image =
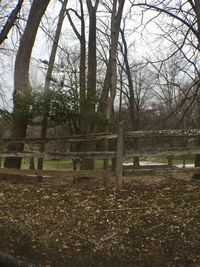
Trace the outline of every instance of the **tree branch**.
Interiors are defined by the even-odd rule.
[[[19,0],[18,3],[15,8],[11,13],[6,22],[1,32],[0,33],[0,46],[5,40],[6,38],[7,40],[7,36],[9,32],[13,26],[15,22],[17,19],[17,15],[19,12],[22,6],[24,0]]]

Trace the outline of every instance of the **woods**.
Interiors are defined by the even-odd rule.
[[[181,2],[171,1],[131,1],[117,0],[112,3],[99,1],[88,1],[84,2],[80,0],[74,4],[68,0],[61,3],[55,1],[33,2],[29,7],[21,1],[15,1],[12,6],[2,2],[1,12],[7,13],[7,19],[1,19],[2,33],[1,51],[5,51],[6,45],[11,46],[10,40],[3,37],[15,32],[19,35],[19,27],[23,28],[23,32],[15,45],[17,52],[15,62],[13,97],[13,103],[9,102],[12,107],[9,111],[6,107],[1,109],[1,119],[5,121],[5,113],[10,113],[11,121],[9,135],[13,137],[26,137],[28,127],[38,121],[34,129],[42,137],[48,137],[49,132],[58,127],[66,131],[66,135],[93,133],[101,131],[113,131],[115,122],[124,119],[126,124],[130,124],[130,130],[155,129],[173,129],[185,127],[183,123],[188,129],[197,127],[198,114],[195,110],[198,106],[199,68],[198,52],[199,48],[199,4],[192,1]],[[144,49],[143,56],[139,59],[133,55],[140,48],[134,44],[137,39],[142,41],[142,37],[139,32],[151,30],[155,24],[158,32],[158,45],[163,43],[164,53],[158,50],[155,43],[155,55]],[[49,49],[39,46],[46,57],[36,59],[36,68],[39,73],[41,86],[32,85],[32,58],[34,51],[34,46],[41,37],[36,36],[44,34],[51,44]],[[58,17],[54,22],[54,32],[44,24],[53,19],[54,15],[50,10],[53,4]],[[5,160],[5,167],[11,167],[20,168],[20,159],[9,159]],[[95,150],[96,143],[76,145],[75,150]],[[95,164],[90,161],[82,163],[81,169],[93,169]],[[23,146],[9,148],[13,151],[23,151]],[[153,120],[147,122],[145,118],[148,114],[152,114]],[[43,169],[42,159],[38,159],[38,168]],[[64,35],[71,33],[71,41],[74,45],[68,44],[70,39]],[[134,160],[135,166],[140,165],[137,156]],[[161,22],[159,18],[168,18],[168,22]],[[142,13],[145,17],[136,25]],[[1,96],[5,98],[10,94],[6,92]],[[43,143],[38,150],[44,151]],[[27,22],[23,23],[23,16],[27,18]],[[37,16],[32,16],[38,8]],[[106,144],[101,143],[102,147],[106,148]],[[152,35],[152,42],[156,40]],[[135,150],[138,144],[135,142]],[[138,34],[134,32],[138,29]],[[39,83],[36,79],[35,84]]]
[[[193,231],[199,232],[198,226],[190,225],[189,216],[196,222],[198,207],[191,192],[193,189],[199,196],[200,138],[199,134],[200,122],[200,62],[199,58],[200,46],[200,4],[198,0],[85,0],[16,0],[12,1],[2,0],[0,4],[0,195],[0,206],[3,210],[0,228],[0,238],[5,239],[6,250],[0,244],[0,261],[6,258],[16,261],[10,253],[5,230],[9,232],[11,240],[18,226],[23,231],[22,224],[16,221],[16,215],[13,209],[11,215],[5,215],[5,202],[9,200],[4,192],[11,192],[12,198],[10,204],[14,204],[15,184],[22,183],[17,189],[22,197],[17,203],[31,205],[25,193],[33,190],[30,199],[34,203],[37,192],[40,197],[35,213],[31,213],[26,230],[27,237],[34,236],[34,240],[28,242],[32,255],[24,255],[31,261],[36,254],[46,264],[45,256],[37,250],[41,246],[50,258],[52,241],[52,255],[55,256],[54,247],[63,253],[63,247],[72,258],[62,257],[62,264],[69,261],[73,267],[75,256],[88,267],[85,256],[90,250],[91,264],[102,256],[99,267],[112,262],[127,267],[130,262],[136,266],[188,266],[199,263],[200,256],[197,251],[192,249],[193,242],[181,216],[187,217],[187,226]],[[73,209],[73,204],[68,204],[74,217],[66,224],[70,210],[65,211],[61,224],[69,225],[69,242],[62,239],[66,234],[48,226],[49,233],[45,232],[46,243],[35,235],[42,234],[32,228],[36,213],[44,219],[42,209],[49,209],[51,219],[59,229],[58,222],[53,220],[52,209],[44,201],[55,196],[56,219],[61,219],[58,209],[65,210],[60,194],[69,194],[77,208],[76,193],[86,211],[96,205],[91,220],[84,225],[84,216],[80,218]],[[183,233],[183,247],[187,253],[181,253],[181,245],[177,242],[178,253],[171,253],[169,247],[170,230],[165,232],[167,237],[162,243],[160,238],[168,214],[170,228],[180,241]],[[160,198],[155,200],[156,196],[154,190],[149,189],[149,176],[158,181],[155,186]],[[138,173],[142,182],[143,176],[139,173],[148,174],[148,182],[143,184],[133,184]],[[124,229],[121,215],[114,216],[116,211],[124,213],[129,224]],[[112,202],[104,207],[103,200],[98,204],[98,194],[104,195],[106,200]],[[101,218],[102,226],[97,222],[98,212],[110,214]],[[161,224],[153,224],[154,213],[161,220]],[[148,210],[143,219],[137,208]],[[154,227],[161,232],[147,235]],[[187,199],[190,203],[191,215],[187,213]],[[27,219],[30,212],[28,208],[23,208]],[[20,257],[12,242],[13,254]],[[136,245],[136,250],[129,250],[129,244]],[[137,194],[138,202],[133,201],[133,194]],[[134,222],[134,211],[140,218]],[[172,207],[174,207],[177,218],[173,217]],[[183,210],[178,209],[183,198]],[[137,230],[138,222],[144,227]],[[111,246],[107,245],[107,240],[111,240]],[[106,233],[106,219],[109,226]],[[88,230],[91,226],[94,235]],[[151,244],[158,249],[152,250]],[[90,200],[90,194],[96,201]],[[12,229],[12,217],[15,223]],[[177,198],[172,198],[175,191]],[[103,260],[108,256],[108,262]],[[110,223],[114,218],[115,224]],[[133,243],[134,235],[137,240]],[[122,258],[117,257],[121,252]],[[131,238],[127,237],[131,231]],[[60,185],[63,189],[57,190]],[[23,242],[27,241],[25,236]]]

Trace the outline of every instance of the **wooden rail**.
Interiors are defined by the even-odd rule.
[[[0,173],[3,174],[19,175],[26,176],[37,176],[42,174],[44,176],[49,177],[47,176],[59,178],[60,177],[68,178],[75,177],[100,177],[111,174],[113,177],[115,174],[116,173],[111,171],[108,173],[107,171],[103,170],[97,170],[99,171],[93,170],[88,171],[86,170],[79,170],[75,171],[69,170],[41,170],[43,171],[37,170],[26,170],[16,169],[2,168],[1,170],[0,168]]]
[[[144,149],[136,151],[126,149],[124,141],[128,139],[153,138],[167,138],[196,137],[200,137],[200,130],[197,129],[185,131],[181,130],[167,130],[145,131],[134,131],[124,132],[123,125],[121,122],[118,126],[118,132],[115,134],[109,134],[103,133],[86,135],[70,136],[59,138],[24,138],[12,139],[8,138],[0,139],[0,157],[40,158],[60,159],[62,158],[79,159],[99,159],[103,160],[112,159],[115,164],[115,168],[113,172],[107,170],[89,171],[70,171],[62,170],[64,171],[27,170],[29,171],[22,170],[0,169],[0,174],[34,175],[36,176],[41,175],[61,177],[106,177],[115,175],[116,179],[116,188],[121,189],[122,185],[123,159],[127,157],[157,156],[167,156],[171,167],[172,165],[172,156],[183,155],[193,155],[200,154],[200,146],[188,147],[171,147],[170,145],[166,148]],[[92,141],[107,140],[112,140],[110,139],[116,140],[116,146],[110,151],[83,151],[73,152],[69,151],[61,152],[51,152],[25,151],[21,152],[9,151],[7,147],[12,144],[42,144],[40,143],[49,144],[61,144]]]
[[[43,158],[58,159],[62,158],[81,159],[107,159],[111,158],[111,159],[116,157],[116,152],[112,151],[101,151],[81,152],[67,152],[63,153],[53,152],[43,152],[45,153],[39,152],[30,152],[32,151],[24,152],[1,152],[0,150],[0,157],[11,157],[16,158],[14,157],[21,158]]]
[[[168,170],[173,168],[173,156],[180,156],[195,155],[200,154],[200,147],[195,145],[195,138],[200,137],[200,129],[192,129],[190,130],[161,130],[139,131],[133,131],[125,132],[124,138],[128,140],[131,139],[138,140],[142,138],[148,139],[148,138],[152,140],[161,138],[162,142],[166,142],[163,140],[166,140],[167,147],[163,148],[159,147],[144,149],[146,148],[135,150],[129,149],[124,151],[124,158],[137,157],[143,157],[154,156],[156,157],[163,156],[167,157],[168,161]],[[181,171],[187,172],[200,173],[200,167],[194,167],[192,168],[183,168],[185,169],[178,168],[172,171],[176,172],[183,172]],[[179,138],[183,138],[182,141],[184,145],[177,147],[173,147],[173,141],[175,138],[176,142]],[[194,146],[189,146],[191,147],[186,146],[188,142],[184,142],[189,139],[193,140]],[[149,170],[152,167],[148,166]],[[137,172],[140,170],[136,170]]]
[[[61,152],[53,152],[25,151],[21,152],[11,151],[7,151],[9,145],[16,144],[29,144],[38,145],[42,143],[45,144],[62,144],[81,142],[96,141],[103,140],[119,139],[118,134],[96,133],[98,134],[82,135],[70,136],[59,138],[6,138],[0,139],[0,157],[7,158],[5,157],[22,158],[38,158],[61,159],[65,158],[76,159],[99,159],[103,160],[110,159],[115,159],[117,163],[115,171],[103,170],[94,170],[89,171],[85,170],[75,170],[77,171],[61,170],[52,171],[44,170],[27,170],[5,169],[7,168],[0,169],[0,174],[3,175],[7,174],[10,175],[33,176],[44,177],[48,176],[55,177],[103,177],[116,176],[116,187],[120,190],[122,183],[122,162],[120,165],[121,169],[117,167],[122,160],[123,149],[115,151],[81,151],[75,152],[71,151]],[[120,141],[118,140],[118,143],[124,139],[122,134]]]
[[[178,147],[174,148],[168,148],[162,149],[158,148],[157,150],[151,150],[133,151],[126,151],[124,156],[126,157],[135,156],[141,157],[150,156],[174,156],[187,155],[191,155],[200,154],[200,147]]]
[[[95,141],[101,140],[108,139],[106,140],[112,139],[116,139],[118,135],[116,134],[96,133],[98,134],[82,135],[71,136],[56,138],[1,138],[0,141],[0,145],[6,146],[10,144],[37,144],[46,143],[44,144],[51,143],[71,143],[76,142]]]
[[[128,138],[149,138],[166,137],[193,137],[200,136],[200,130],[198,129],[193,129],[189,130],[158,130],[140,131],[131,131],[125,132],[125,134],[124,136]]]

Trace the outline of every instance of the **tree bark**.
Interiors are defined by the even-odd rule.
[[[31,88],[29,78],[29,69],[32,50],[35,40],[38,28],[42,17],[48,5],[50,0],[44,0],[42,1],[38,0],[34,0],[32,4],[25,29],[20,41],[15,63],[14,82],[13,103],[14,101],[13,116],[13,124],[11,136],[17,138],[23,138],[26,136],[26,132],[28,120],[29,109],[31,98]],[[4,166],[8,168],[20,168],[21,164],[21,158],[7,158],[5,161]],[[9,149],[13,151],[23,151],[23,144],[17,144],[10,147]]]
[[[189,1],[191,5],[195,12],[197,21],[198,28],[196,32],[197,32],[196,37],[197,35],[198,43],[198,48],[200,52],[200,1],[198,0],[194,0],[194,4],[193,1]],[[195,157],[195,161],[194,163],[195,167],[199,167],[200,165],[200,154],[196,154]],[[200,145],[200,139],[198,136],[195,141],[195,145],[198,146]],[[192,178],[195,179],[200,179],[200,173],[196,174],[194,174]],[[200,108],[198,108],[199,116],[198,122],[200,127]],[[200,79],[200,73],[198,73],[198,79]]]
[[[89,112],[89,114],[93,112],[95,112],[96,96],[96,81],[97,69],[96,48],[96,12],[98,7],[99,1],[100,0],[96,0],[96,2],[94,6],[92,5],[92,1],[90,0],[86,1],[87,5],[89,14],[89,32],[88,53],[88,64],[87,85],[87,104],[88,102],[87,112]],[[88,131],[93,131],[93,126],[95,126],[90,123]]]
[[[89,31],[88,52],[88,64],[87,83],[87,87],[86,106],[84,110],[85,113],[86,111],[86,116],[88,116],[88,119],[86,123],[86,132],[91,134],[94,130],[95,126],[94,122],[90,120],[90,116],[94,113],[95,113],[96,101],[96,84],[97,68],[96,47],[96,14],[99,3],[99,0],[96,0],[94,6],[93,5],[91,0],[86,0],[89,16]],[[81,166],[82,171],[83,170],[93,170],[94,168],[94,160],[92,159],[83,159]],[[94,141],[87,143],[89,142],[84,143],[82,148],[81,149],[85,151],[93,151],[96,149],[96,145]]]
[[[64,19],[65,11],[66,13],[66,8],[68,0],[65,0],[62,5],[59,16],[57,27],[53,43],[50,57],[48,67],[46,76],[45,80],[44,91],[46,101],[46,105],[45,113],[43,117],[41,129],[41,138],[45,138],[47,133],[48,125],[49,105],[49,101],[50,84],[52,77],[53,68],[54,66],[57,49],[63,23]],[[43,158],[39,158],[38,161],[38,169],[42,170],[43,168]],[[44,152],[45,150],[45,145],[44,143],[40,145],[40,152]]]
[[[80,0],[81,14],[81,30],[80,49],[80,53],[81,51],[80,60],[80,111],[81,113],[84,112],[85,108],[86,92],[86,46],[85,27],[85,22],[83,6],[82,0]],[[81,125],[81,129],[85,126]]]
[[[199,44],[198,48],[199,48],[200,51],[200,1],[198,0],[194,0],[194,5],[195,3],[194,8],[193,6],[196,16],[198,28],[197,32],[197,36]]]
[[[0,33],[0,45],[6,40],[9,33],[14,24],[17,19],[17,16],[19,12],[20,11],[24,0],[19,0],[16,6],[12,11],[5,24],[3,28]]]
[[[74,24],[74,23],[69,13],[70,12],[67,12],[68,18],[72,28],[78,39],[80,43],[80,74],[79,78],[80,82],[80,104],[79,102],[80,108],[80,117],[79,124],[82,135],[83,134],[87,133],[87,125],[85,117],[85,112],[87,107],[86,100],[86,47],[85,26],[85,20],[84,13],[83,4],[82,0],[79,0],[81,13],[80,15],[75,12],[77,11],[72,10],[75,14],[80,20],[81,24],[81,29],[79,34],[79,32]],[[82,143],[77,143],[74,147],[74,151],[81,150],[85,151],[85,143],[80,142]],[[87,168],[87,166],[84,166],[84,164],[82,160],[81,163],[82,169]],[[77,134],[76,131],[75,129],[75,134]]]
[[[80,34],[76,27],[70,15],[69,10],[67,11],[67,15],[72,28],[74,32],[80,43],[80,74],[79,78],[80,82],[80,110],[81,114],[85,112],[84,111],[86,106],[85,100],[86,102],[86,46],[85,27],[85,22],[84,13],[83,4],[82,0],[79,0],[80,6],[81,15],[79,15],[76,11],[72,9],[72,10],[75,14],[80,20],[81,24],[81,27]]]
[[[121,34],[122,40],[124,47],[123,55],[124,59],[125,69],[128,81],[129,93],[129,99],[128,97],[129,103],[129,111],[132,127],[131,127],[133,131],[138,131],[139,129],[139,123],[136,105],[134,87],[131,72],[131,70],[128,58],[128,48],[124,33],[124,30],[120,30]],[[140,163],[139,161],[139,157],[134,157],[133,159],[133,163],[134,167],[139,167]],[[133,141],[133,148],[136,152],[138,149],[138,139],[135,138]]]
[[[113,7],[111,17],[111,43],[109,60],[108,64],[102,92],[98,109],[98,111],[104,114],[105,114],[108,119],[111,117],[113,105],[116,94],[117,75],[116,66],[116,62],[117,52],[119,33],[123,10],[125,0],[114,0],[113,3]]]
[[[200,167],[200,154],[196,154],[195,156],[194,165],[196,167]],[[200,126],[200,104],[199,102],[197,103],[198,107],[197,109],[198,115],[198,123]],[[195,139],[195,146],[199,146],[200,144],[200,138],[198,135]],[[192,179],[198,179],[199,181],[200,177],[200,173],[196,173],[195,175],[194,173]]]

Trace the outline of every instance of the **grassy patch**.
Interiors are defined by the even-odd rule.
[[[56,160],[50,159],[45,159],[44,162],[44,169],[47,170],[59,170],[66,169],[71,170],[73,169],[73,165],[72,160],[68,159],[54,159]],[[22,169],[29,169],[30,163],[29,164],[29,159],[23,159],[22,162]],[[103,168],[103,161],[101,160],[95,160],[95,169]],[[34,159],[34,163],[36,170],[37,168],[37,159]],[[78,165],[78,168],[80,168],[80,162]],[[111,161],[109,161],[109,164],[111,164]]]

